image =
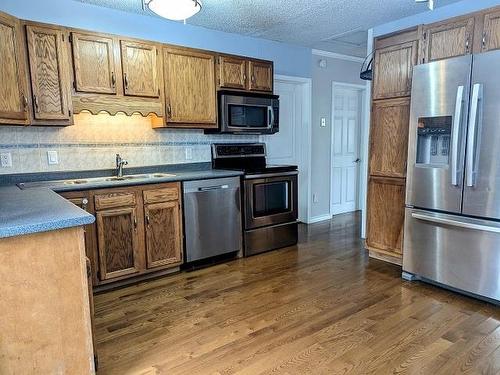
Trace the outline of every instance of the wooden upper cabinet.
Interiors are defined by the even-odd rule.
[[[425,63],[448,58],[465,55],[472,52],[472,48],[474,29],[474,16],[453,20],[445,21],[429,25],[424,25],[421,43],[421,49],[419,58],[420,62]]]
[[[73,64],[75,79],[75,91],[84,93],[117,94],[116,83],[116,71],[114,51],[114,42],[112,38],[100,36],[95,34],[72,33],[73,57]]]
[[[69,103],[70,87],[67,56],[67,52],[64,33],[61,29],[26,25],[28,52],[32,93],[33,113],[34,118],[40,120],[70,120],[70,110]]]
[[[375,52],[374,82],[373,93],[373,99],[394,98],[394,97],[409,96],[411,93],[411,83],[413,67],[416,63],[418,41],[411,41],[397,45],[378,49]]]
[[[246,89],[247,85],[246,66],[247,61],[243,58],[232,57],[228,56],[219,56],[219,85],[221,88],[225,88]]]
[[[500,49],[500,10],[496,10],[498,11],[487,12],[484,16],[482,39],[481,51],[484,52],[492,50]]]
[[[273,91],[273,62],[263,62],[250,60],[248,63],[249,75],[249,90],[262,91]]]
[[[164,53],[164,65],[165,91],[167,111],[167,125],[171,123],[200,124],[204,127],[216,127],[216,98],[215,75],[215,59],[212,54],[196,52],[187,50],[165,48]]]
[[[123,74],[123,80],[124,94],[131,96],[153,97],[157,99],[160,95],[159,83],[160,79],[158,48],[153,44],[143,43],[121,40],[121,55]]]
[[[27,124],[29,116],[28,111],[27,85],[26,78],[26,68],[24,62],[22,31],[19,20],[0,12],[0,123],[13,124]]]
[[[178,200],[166,202],[145,205],[146,233],[146,250],[147,268],[150,268],[169,265],[182,262],[182,251],[180,221],[180,208]]]
[[[374,102],[372,109],[372,122],[370,136],[370,155],[369,174],[383,176],[404,178],[406,174],[407,154],[409,123],[410,98],[402,98],[398,99],[390,99]]]
[[[103,280],[138,273],[141,269],[139,242],[137,230],[138,224],[136,210],[134,206],[114,209],[104,210],[96,212],[96,220],[98,240],[98,247],[100,263],[100,278]]]

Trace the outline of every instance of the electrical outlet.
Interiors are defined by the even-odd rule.
[[[321,118],[320,125],[322,127],[326,127],[326,118],[322,117],[324,118]]]
[[[48,164],[51,165],[55,165],[59,164],[58,158],[58,154],[57,151],[47,151],[47,156]]]
[[[10,152],[5,152],[7,153],[0,153],[0,164],[2,168],[12,167],[12,156]]]
[[[185,159],[188,160],[192,160],[193,156],[193,151],[192,147],[186,147],[185,150]]]
[[[313,193],[313,203],[319,203],[319,201],[318,197],[316,193]]]

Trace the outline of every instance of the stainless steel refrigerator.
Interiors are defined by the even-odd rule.
[[[408,278],[416,277],[499,303],[500,299],[500,73],[500,50],[485,53],[454,58],[421,65],[414,68],[411,99],[403,261],[403,277]]]

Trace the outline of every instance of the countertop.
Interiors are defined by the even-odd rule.
[[[238,176],[243,175],[241,171],[219,170],[211,169],[210,163],[194,163],[190,164],[156,166],[124,169],[124,174],[167,173],[175,175],[166,177],[143,180],[103,181],[80,185],[64,185],[59,184],[43,186],[45,181],[72,179],[80,179],[114,175],[112,170],[66,172],[55,172],[30,174],[0,175],[0,238],[36,233],[89,224],[96,220],[93,216],[60,196],[56,192],[83,190],[139,185],[179,181],[196,180]],[[15,184],[39,181],[38,187],[21,189]]]

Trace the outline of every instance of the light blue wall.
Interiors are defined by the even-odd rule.
[[[70,0],[0,0],[0,10],[24,19],[56,24],[66,26],[122,35],[191,47],[243,55],[272,60],[275,64],[275,73],[280,74],[304,77],[311,77],[311,49],[293,45],[217,31],[182,23],[169,21],[154,17],[139,15],[82,3]]]
[[[380,25],[373,28],[373,37],[383,35],[415,26],[421,24],[427,24],[477,11],[483,9],[500,5],[500,0],[463,0],[458,2],[429,11]]]

